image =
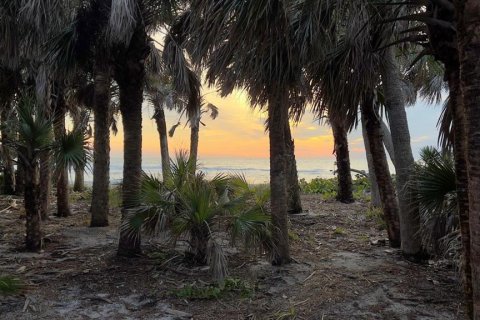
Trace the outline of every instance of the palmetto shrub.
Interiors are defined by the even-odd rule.
[[[221,240],[220,234],[227,232],[230,244],[234,245],[241,241],[246,249],[256,249],[267,250],[271,249],[270,232],[270,217],[266,210],[266,205],[269,199],[269,189],[264,186],[251,186],[242,175],[218,175],[211,179],[207,179],[204,173],[197,170],[195,162],[184,152],[180,152],[171,163],[169,174],[162,180],[157,176],[145,173],[142,178],[142,185],[139,202],[141,205],[129,211],[129,217],[121,227],[133,237],[141,231],[151,235],[160,235],[167,236],[174,243],[180,239],[186,240],[190,246],[186,255],[193,262],[200,265],[209,264],[216,279],[223,279],[227,274],[227,263]]]
[[[414,173],[416,178],[409,186],[409,188],[414,188],[420,210],[421,228],[421,234],[424,247],[428,249],[431,253],[439,255],[445,255],[456,258],[460,248],[457,213],[457,203],[454,161],[453,156],[447,152],[441,152],[432,147],[424,147],[420,153],[420,158],[415,167]]]

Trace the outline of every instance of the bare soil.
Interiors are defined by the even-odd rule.
[[[80,198],[73,205],[73,216],[66,218],[51,217],[44,225],[45,249],[40,253],[28,253],[23,250],[24,232],[24,214],[21,198],[0,197],[0,275],[15,275],[26,285],[20,294],[0,297],[0,319],[282,319],[466,319],[460,286],[454,268],[447,261],[431,261],[419,264],[405,260],[397,250],[389,248],[385,232],[378,229],[376,222],[366,218],[367,205],[363,203],[345,204],[324,201],[318,195],[305,195],[302,200],[306,213],[291,217],[291,250],[294,261],[288,266],[272,267],[263,255],[248,255],[241,250],[228,249],[230,276],[249,285],[248,295],[234,289],[213,299],[179,298],[178,293],[188,285],[206,286],[212,282],[208,268],[190,266],[182,261],[182,245],[173,250],[157,239],[144,239],[144,255],[134,259],[122,259],[115,256],[118,235],[119,209],[112,209],[109,228],[88,228],[88,201]]]

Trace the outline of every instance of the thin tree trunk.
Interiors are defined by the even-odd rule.
[[[42,250],[42,236],[41,227],[40,204],[39,192],[38,175],[38,168],[36,163],[33,161],[27,165],[28,168],[25,175],[25,184],[24,197],[26,216],[26,246],[27,250],[36,252]]]
[[[395,165],[396,161],[395,160],[395,154],[392,137],[390,130],[386,123],[382,120],[381,123],[382,133],[383,139],[383,143],[390,159],[393,164]]]
[[[139,26],[132,38],[130,46],[118,62],[117,60],[115,75],[120,90],[120,107],[124,132],[124,162],[122,192],[122,224],[128,217],[128,210],[139,205],[139,195],[141,186],[142,164],[142,113],[143,91],[143,84],[145,80],[145,67],[144,62],[149,50],[147,36],[143,27]],[[120,235],[119,245],[117,254],[121,256],[134,256],[141,253],[141,240],[139,232],[133,236],[124,230]]]
[[[50,209],[50,205],[51,181],[51,176],[52,172],[51,159],[50,154],[46,153],[42,153],[40,156],[40,182],[39,180],[40,188],[40,213],[42,220],[48,219]],[[25,175],[28,175],[27,171]],[[27,176],[24,178],[27,179]]]
[[[93,108],[94,118],[94,152],[92,198],[91,207],[91,220],[90,227],[104,227],[109,225],[108,219],[109,209],[109,190],[110,182],[109,178],[110,162],[110,99],[111,71],[107,64],[99,63],[96,68],[94,82],[94,104]]]
[[[287,212],[290,214],[297,214],[303,212],[300,195],[300,187],[298,181],[298,174],[296,161],[295,154],[295,148],[294,141],[292,137],[291,130],[289,122],[287,117],[285,124],[285,130],[286,166],[287,192],[288,196],[287,201]]]
[[[11,138],[10,126],[5,122],[9,121],[9,113],[10,101],[7,101],[4,105],[1,112],[1,119],[2,123],[1,130],[1,140],[3,148],[2,147],[3,156],[3,167],[4,165],[3,174],[3,193],[9,195],[15,194],[15,174],[14,165],[11,153],[9,148],[5,147],[8,143]]]
[[[168,137],[166,123],[165,113],[163,107],[157,107],[155,110],[154,118],[156,122],[157,130],[159,134],[160,144],[161,156],[162,170],[163,180],[169,174],[170,164],[170,160],[168,146]]]
[[[81,192],[85,190],[85,179],[84,181],[85,167],[83,166],[76,166],[74,169],[75,174],[74,181],[73,191],[77,192]]]
[[[196,164],[198,157],[199,136],[200,124],[200,118],[199,116],[194,119],[190,120],[192,121],[191,125],[190,144],[190,151],[189,156]],[[193,166],[194,169],[197,166]]]
[[[286,105],[288,100],[285,96],[284,98],[274,98],[269,101],[268,112],[268,123],[270,146],[270,177],[271,199],[272,224],[273,226],[272,235],[274,246],[272,265],[281,265],[290,262],[290,257],[288,231],[287,202],[287,197],[285,163],[286,154],[285,141],[285,122],[288,117],[288,105]]]
[[[381,207],[381,202],[380,195],[378,187],[376,180],[375,172],[373,162],[373,158],[372,154],[370,150],[370,146],[367,132],[366,131],[366,125],[365,127],[366,120],[362,112],[361,118],[362,126],[362,134],[364,142],[366,153],[366,157],[367,161],[369,178],[371,186],[371,205],[374,207]]]
[[[65,168],[57,172],[56,183],[57,210],[56,215],[58,217],[67,217],[71,215],[71,212],[69,203],[68,180],[68,170],[69,169]],[[57,86],[57,95],[54,113],[54,128],[55,140],[60,141],[65,134],[65,127],[66,105],[65,103],[63,89]]]
[[[385,152],[382,140],[381,123],[375,107],[373,93],[369,92],[361,106],[361,111],[365,120],[365,125],[368,138],[369,144],[373,159],[374,170],[380,194],[384,216],[387,226],[387,231],[391,247],[400,247],[401,243],[400,233],[399,214],[398,204],[389,170]]]
[[[463,1],[456,1],[457,17],[458,21],[457,26],[457,32],[459,49],[461,90],[466,118],[468,174],[469,214],[470,238],[470,253],[472,272],[472,285],[473,317],[475,320],[480,319],[480,196],[480,103],[480,66],[479,62],[480,50],[480,5],[478,0],[465,0]]]
[[[470,238],[469,215],[468,180],[467,167],[467,142],[465,138],[466,134],[465,121],[465,115],[462,103],[458,65],[454,66],[446,65],[446,75],[449,87],[449,106],[453,115],[454,145],[455,168],[456,180],[457,203],[462,244],[463,248],[462,256],[463,282],[467,305],[469,309],[470,316],[473,312],[472,307],[473,303],[472,298],[472,273],[470,257]]]
[[[386,109],[390,124],[392,141],[394,150],[394,156],[395,162],[397,191],[400,213],[401,248],[404,255],[414,257],[419,257],[423,255],[422,243],[420,233],[419,206],[415,195],[411,189],[407,187],[412,177],[412,171],[415,163],[411,147],[409,130],[405,106],[405,101],[401,85],[398,68],[394,59],[391,47],[386,52],[385,56],[386,60],[385,66],[382,70]]]
[[[332,128],[334,139],[334,144],[337,168],[338,186],[337,200],[344,203],[350,203],[354,202],[353,195],[353,189],[351,172],[350,167],[350,161],[348,143],[348,137],[346,127],[344,121],[340,119],[336,119],[335,117],[330,117],[330,123]]]

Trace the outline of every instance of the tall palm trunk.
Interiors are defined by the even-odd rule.
[[[288,113],[287,98],[276,97],[269,100],[268,113],[268,122],[270,146],[270,177],[271,199],[272,223],[273,227],[272,234],[274,245],[273,259],[272,264],[277,265],[281,265],[290,262],[290,257],[288,233],[287,200],[286,177],[286,171],[285,160],[286,156],[285,137],[285,122],[288,117]]]
[[[411,147],[409,130],[405,106],[405,99],[403,95],[398,68],[394,59],[392,50],[391,48],[386,51],[385,57],[387,61],[382,71],[382,76],[385,98],[386,110],[390,124],[392,141],[394,150],[394,154],[396,174],[396,183],[400,214],[401,247],[404,255],[416,257],[422,255],[422,244],[419,229],[420,231],[419,206],[414,193],[407,186],[412,178],[412,172],[414,165],[414,159]]]
[[[200,125],[200,116],[191,119],[191,123],[190,144],[190,151],[189,155],[192,160],[196,163],[198,158],[199,135]],[[192,168],[196,168],[196,166],[192,166]]]
[[[378,185],[376,179],[373,161],[373,157],[371,152],[370,147],[368,136],[365,125],[366,120],[362,112],[361,118],[362,126],[362,134],[365,148],[366,152],[366,156],[369,174],[369,179],[371,186],[371,205],[375,207],[381,207],[381,202],[380,195]]]
[[[338,119],[335,117],[330,117],[330,124],[332,128],[334,139],[334,146],[337,166],[338,186],[337,200],[344,203],[350,203],[354,202],[353,195],[353,190],[351,173],[347,131],[343,119]]]
[[[469,213],[470,241],[470,259],[472,270],[472,284],[473,318],[480,319],[480,196],[480,104],[480,65],[477,60],[480,55],[480,9],[478,0],[466,0],[462,1],[456,1],[457,17],[458,21],[457,26],[457,31],[459,49],[461,90],[466,118],[468,175]]]
[[[51,157],[49,153],[42,153],[40,156],[40,170],[39,174],[40,178],[39,184],[40,192],[39,199],[40,197],[40,213],[42,220],[48,219],[50,208],[50,196],[52,185],[51,181],[52,171]],[[25,178],[27,181],[28,170],[25,170]],[[27,183],[25,180],[25,184]]]
[[[469,215],[468,180],[467,167],[467,143],[465,139],[466,133],[465,115],[462,103],[458,65],[452,66],[446,64],[446,75],[449,87],[449,106],[453,115],[454,145],[455,170],[456,178],[457,204],[459,216],[461,238],[463,249],[462,255],[463,259],[462,263],[463,273],[463,284],[468,308],[469,306],[469,314],[472,314],[472,273],[470,257],[470,238]]]
[[[69,203],[68,180],[68,170],[69,169],[65,168],[57,172],[56,182],[56,186],[57,208],[56,216],[61,217],[66,217],[71,215],[71,212]],[[55,140],[60,141],[65,134],[65,119],[67,108],[64,98],[63,88],[58,88],[57,93],[57,98],[55,107],[54,122],[54,128]]]
[[[111,71],[107,63],[98,63],[95,70],[94,87],[94,104],[93,108],[94,118],[94,152],[93,175],[92,197],[91,208],[91,227],[103,227],[108,226],[109,202],[109,188],[110,182],[109,178],[110,162],[110,95]]]
[[[399,209],[392,180],[390,174],[383,144],[380,119],[376,111],[374,104],[373,92],[369,92],[362,103],[361,110],[363,116],[365,120],[365,125],[370,148],[372,155],[375,175],[378,186],[382,204],[383,211],[387,226],[387,231],[391,247],[400,247],[401,243],[399,217]]]
[[[298,174],[296,161],[295,154],[295,148],[294,141],[292,137],[291,130],[289,122],[287,117],[285,124],[285,133],[286,163],[287,195],[288,195],[287,202],[287,210],[289,214],[297,214],[303,211],[301,202],[300,193],[300,189],[298,181]]]
[[[159,134],[160,144],[161,155],[162,169],[162,174],[164,179],[168,175],[170,166],[170,162],[168,146],[168,139],[165,114],[163,107],[157,107],[155,110],[154,118],[156,122],[157,130]]]
[[[25,181],[24,198],[26,214],[26,248],[30,251],[40,251],[42,247],[42,237],[41,226],[40,205],[39,188],[38,179],[38,165],[35,161],[31,161],[24,166],[25,170]]]
[[[120,107],[124,132],[124,162],[122,192],[122,220],[126,219],[129,208],[138,206],[140,187],[141,189],[142,159],[142,116],[143,86],[145,79],[145,67],[144,62],[149,50],[147,36],[144,30],[139,26],[132,38],[129,48],[120,59],[117,64],[117,69],[115,73],[120,93]],[[117,254],[123,256],[133,256],[141,253],[141,241],[139,233],[133,236],[127,232],[121,232]]]
[[[3,185],[3,193],[6,194],[11,195],[15,194],[15,174],[14,165],[11,153],[9,149],[5,147],[2,149],[3,155]],[[1,137],[2,147],[7,145],[9,140],[11,140],[11,133],[9,127],[7,123],[9,115],[9,111],[10,101],[7,101],[4,105],[1,111],[1,119],[2,123],[1,128]]]

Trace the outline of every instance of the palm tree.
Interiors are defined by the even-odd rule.
[[[109,40],[117,49],[114,55],[114,78],[119,87],[119,97],[124,133],[124,164],[122,190],[122,216],[124,217],[129,209],[138,205],[138,195],[141,185],[140,181],[142,156],[141,148],[142,144],[142,108],[144,84],[146,79],[145,60],[151,49],[151,40],[148,33],[167,21],[173,10],[171,1],[162,0],[154,1],[129,0],[121,2],[112,2],[109,18],[108,29]],[[132,237],[121,231],[117,255],[131,256],[140,253],[140,236]]]
[[[408,192],[406,187],[414,177],[412,173],[414,161],[410,140],[410,136],[405,106],[406,102],[406,98],[403,92],[403,83],[400,77],[400,72],[394,56],[393,48],[388,48],[385,52],[385,61],[382,71],[383,93],[384,91],[386,112],[390,126],[394,155],[394,161],[396,173],[396,187],[398,198],[400,212],[401,228],[402,251],[405,255],[413,257],[421,257],[423,253],[422,244],[419,238],[420,234],[419,208],[415,200],[415,195]]]
[[[286,157],[285,164],[286,162],[287,188],[287,193],[288,197],[287,202],[287,212],[290,214],[298,214],[304,211],[303,210],[300,195],[300,190],[298,178],[298,174],[296,161],[295,154],[295,145],[292,136],[290,124],[288,119],[286,119],[285,124],[285,137]]]
[[[455,17],[460,17],[459,10],[455,13],[454,1],[449,0],[445,1],[427,1],[426,10],[419,10],[420,14],[403,17],[401,18],[408,21],[414,20],[414,26],[408,25],[404,33],[408,35],[407,39],[417,39],[421,36],[427,35],[427,39],[419,44],[425,48],[415,59],[412,65],[417,61],[423,61],[431,67],[432,63],[427,60],[430,55],[443,64],[445,72],[444,78],[438,67],[426,68],[426,70],[437,70],[439,81],[428,80],[425,93],[432,92],[431,87],[439,87],[437,83],[445,78],[448,84],[449,94],[448,102],[445,106],[442,118],[439,122],[441,131],[440,142],[447,147],[453,147],[455,163],[457,190],[457,202],[463,251],[463,260],[462,264],[464,289],[466,297],[469,315],[473,318],[474,308],[472,271],[471,253],[471,234],[469,206],[469,185],[467,152],[468,136],[466,115],[467,111],[464,106],[461,85],[460,49],[458,35],[461,31],[461,27],[454,27],[458,22]],[[440,96],[440,90],[432,90],[437,92],[436,96]]]
[[[329,122],[332,128],[334,139],[334,150],[336,158],[338,181],[338,187],[337,200],[344,203],[351,203],[354,201],[353,196],[353,187],[351,174],[349,150],[348,146],[347,127],[345,120],[334,117],[331,118]]]
[[[311,61],[308,67],[308,74],[315,86],[315,97],[314,112],[321,116],[328,110],[330,118],[346,119],[349,130],[358,123],[358,105],[364,118],[369,147],[373,157],[374,171],[378,186],[390,241],[392,246],[400,246],[401,242],[398,216],[399,210],[394,187],[393,186],[383,145],[382,122],[378,112],[381,100],[377,98],[380,91],[380,70],[383,60],[383,50],[379,50],[383,45],[384,33],[384,26],[373,22],[380,18],[379,13],[365,2],[348,3],[346,7],[338,7],[332,8],[330,14],[336,17],[342,17],[339,21],[334,19],[331,26],[326,29],[329,33],[336,32],[328,37],[322,48],[317,48],[312,54],[320,58]],[[308,31],[317,20],[306,19],[306,25],[301,28]],[[348,25],[341,22],[348,21]],[[404,224],[404,228],[411,227]]]
[[[480,175],[478,171],[480,155],[480,146],[478,121],[480,121],[480,114],[478,106],[480,102],[480,98],[478,90],[480,83],[480,73],[474,59],[478,61],[480,42],[478,31],[480,27],[480,13],[478,9],[478,2],[470,0],[460,1],[454,1],[456,12],[457,34],[459,65],[459,73],[461,97],[460,105],[463,105],[466,122],[467,152],[467,158],[469,213],[470,243],[470,259],[472,271],[472,284],[473,318],[480,320],[480,236],[477,231],[480,230],[480,200],[478,196],[480,189]],[[467,225],[462,218],[461,223]],[[459,112],[463,111],[456,111],[455,115]]]
[[[57,209],[56,216],[61,217],[66,217],[71,215],[71,212],[69,202],[68,170],[66,168],[62,170],[57,170],[56,185]],[[65,134],[65,119],[67,111],[67,107],[64,94],[64,88],[60,85],[57,84],[55,88],[55,104],[53,119],[53,123],[55,140],[60,141]]]
[[[285,124],[288,120],[291,101],[300,95],[302,81],[302,64],[298,59],[302,44],[295,42],[289,28],[296,21],[290,10],[297,9],[293,3],[280,1],[258,1],[252,2],[234,1],[229,5],[219,6],[213,1],[192,1],[187,27],[189,37],[186,46],[195,64],[207,67],[206,77],[210,84],[218,84],[222,94],[227,95],[235,88],[243,88],[248,93],[252,106],[267,107],[267,122],[270,144],[270,176],[273,235],[275,250],[272,262],[276,264],[289,263],[290,257],[287,228],[286,151]]]
[[[25,185],[24,196],[26,216],[26,246],[29,251],[39,251],[42,247],[41,218],[40,205],[41,204],[39,179],[40,161],[41,155],[46,153],[51,154],[58,172],[59,173],[72,166],[77,165],[85,161],[88,157],[86,154],[86,141],[84,136],[79,132],[64,133],[55,142],[53,138],[52,125],[50,117],[46,117],[42,108],[33,98],[23,95],[18,104],[17,111],[19,117],[18,134],[18,140],[9,141],[9,147],[18,152],[19,160],[25,171]]]

